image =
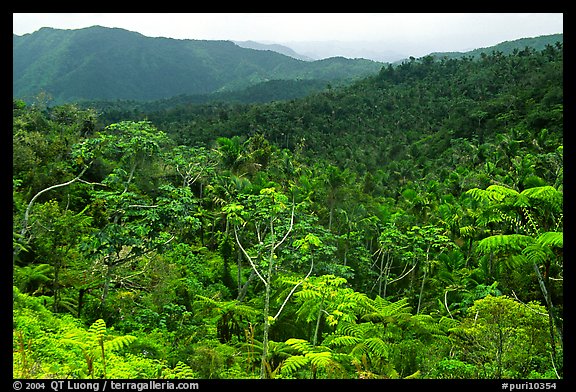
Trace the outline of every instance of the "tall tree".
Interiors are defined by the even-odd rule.
[[[277,313],[273,317],[270,308],[272,285],[279,265],[278,252],[280,247],[286,242],[292,231],[294,224],[295,205],[293,201],[290,208],[287,196],[271,188],[263,188],[258,195],[249,195],[244,199],[244,204],[234,203],[223,208],[234,227],[234,233],[237,244],[264,288],[263,331],[261,366],[260,378],[269,378],[266,365],[268,360],[269,331],[271,323],[279,316],[294,290],[289,293]],[[254,242],[251,247],[246,245],[247,234],[253,235]],[[246,235],[241,239],[241,230]],[[299,282],[294,289],[300,284]]]

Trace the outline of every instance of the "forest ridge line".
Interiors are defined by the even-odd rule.
[[[241,90],[275,80],[292,81],[302,83],[344,84],[378,72],[386,63],[358,58],[352,59],[337,57],[313,61],[303,61],[269,50],[257,50],[240,47],[231,41],[181,40],[169,38],[149,37],[123,29],[94,26],[89,28],[70,30],[43,28],[33,33],[13,37],[13,89],[15,97],[29,101],[42,91],[48,94],[56,104],[60,103],[87,100],[110,100],[125,99],[145,101],[172,98],[179,95],[203,95]],[[562,34],[505,42],[487,50],[503,50],[506,54],[512,49],[528,45],[539,50],[549,42],[562,39]],[[441,53],[437,56],[458,56],[463,54]]]

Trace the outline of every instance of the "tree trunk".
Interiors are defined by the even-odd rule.
[[[427,274],[427,271],[429,258],[430,244],[427,249],[426,256],[426,261],[424,267],[424,274],[422,280],[419,296],[417,310],[416,314],[419,314],[424,287]]]
[[[268,283],[265,287],[265,293],[264,316],[264,326],[262,346],[261,370],[260,377],[262,379],[268,379],[267,364],[268,347],[269,335],[269,329],[270,325],[269,318],[269,312],[270,290],[270,285],[268,279]]]
[[[99,308],[100,317],[105,320],[106,320],[104,313],[105,305],[109,291],[110,286],[112,278],[113,266],[114,265],[108,264],[107,267],[107,271],[105,277],[103,289],[101,297],[101,300]]]
[[[555,310],[551,300],[551,296],[548,290],[547,291],[546,283],[536,263],[533,263],[533,267],[536,273],[541,290],[543,295],[545,299],[546,307],[548,312],[550,337],[552,353],[554,362],[556,362],[556,358],[555,335],[554,331],[556,330],[559,334],[559,339],[562,343],[562,336],[558,330],[555,324],[554,319],[554,314]]]
[[[318,313],[317,318],[315,330],[313,338],[312,345],[315,346],[317,345],[318,336],[320,323],[323,309],[323,302],[324,298],[322,298],[320,304]]]
[[[425,268],[420,290],[418,302],[416,314],[419,314],[424,287],[426,277],[427,273],[426,266]]]
[[[386,297],[388,281],[390,271],[392,262],[392,260],[388,251],[387,254],[387,259],[385,268],[384,281],[384,285],[382,294],[379,295],[383,298],[385,298]]]

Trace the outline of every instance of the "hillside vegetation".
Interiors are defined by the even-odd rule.
[[[193,95],[242,89],[269,80],[306,80],[347,81],[376,72],[383,64],[368,60],[358,59],[333,58],[312,62],[299,60],[275,52],[243,48],[230,41],[180,40],[165,38],[152,38],[122,29],[94,26],[89,28],[70,30],[43,28],[34,33],[21,36],[13,35],[13,97],[29,101],[42,91],[49,94],[55,102],[60,104],[84,100],[114,100],[118,99],[157,100],[183,94]]]
[[[40,99],[31,103],[13,99],[13,377],[20,378],[383,379],[562,379],[564,375],[563,334],[563,45],[559,42],[539,50],[530,48],[452,59],[429,56],[379,68],[379,72],[346,86],[328,88],[302,98],[257,104],[217,103],[144,106],[132,111],[111,104],[105,112],[74,104],[48,106]]]

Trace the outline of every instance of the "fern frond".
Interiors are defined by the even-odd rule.
[[[466,237],[471,237],[475,234],[476,230],[474,227],[467,225],[469,226],[464,226],[459,228],[460,235]]]
[[[14,271],[14,277],[16,282],[19,282],[18,286],[21,290],[25,291],[32,286],[45,284],[51,282],[53,279],[54,267],[48,264],[35,264],[22,267],[15,266]]]
[[[369,353],[369,349],[365,343],[361,342],[360,343],[354,346],[350,352],[350,353],[353,357],[360,358]]]
[[[296,297],[305,301],[313,299],[320,298],[322,294],[318,291],[310,289],[303,289],[293,295]]]
[[[518,197],[519,193],[513,189],[509,188],[499,185],[492,185],[484,190],[477,188],[473,188],[464,193],[470,195],[475,201],[487,203],[500,202],[504,201],[507,198],[514,200]]]
[[[197,377],[197,376],[191,368],[186,364],[180,361],[179,360],[173,370],[174,372],[174,378],[179,379],[192,379]]]
[[[520,195],[516,190],[500,185],[495,184],[489,186],[486,191],[490,200],[500,202],[507,198],[510,198],[514,200]]]
[[[352,346],[357,344],[361,342],[363,340],[359,338],[354,336],[346,335],[342,335],[344,336],[331,336],[326,338],[323,344],[325,344],[328,346]]]
[[[487,202],[490,200],[488,196],[488,194],[485,190],[478,188],[473,188],[465,192],[465,194],[471,196],[473,200],[477,201],[478,202]]]
[[[429,334],[439,337],[445,336],[446,328],[434,319],[432,316],[424,314],[420,314],[412,316],[411,320],[416,322],[416,326],[420,333]]]
[[[80,348],[85,349],[88,345],[84,342],[81,339],[78,334],[74,333],[70,333],[64,338],[60,339],[60,343],[61,342],[65,344],[69,344],[80,347]]]
[[[396,318],[409,315],[410,309],[407,297],[395,302],[390,302],[378,296],[373,300],[374,310],[376,311],[364,315],[362,319],[375,322],[381,322],[392,321]]]
[[[545,232],[540,235],[536,240],[536,241],[543,246],[548,246],[552,247],[563,248],[563,232]]]
[[[307,341],[303,339],[291,338],[285,342],[285,343],[299,352],[303,353],[307,353],[311,351],[312,349],[312,345]]]
[[[513,205],[516,207],[528,207],[531,205],[530,200],[530,199],[526,194],[522,193],[521,193],[514,203]]]
[[[106,325],[104,320],[102,319],[98,319],[90,326],[88,330],[88,334],[93,337],[94,341],[102,342],[105,334],[106,334]]]
[[[449,331],[450,329],[455,327],[459,325],[459,321],[445,316],[442,316],[439,321],[439,324],[445,331]]]
[[[525,248],[522,254],[518,254],[512,255],[505,261],[506,266],[511,269],[516,268],[520,266],[525,264],[529,261],[524,254],[524,251],[528,248]]]
[[[116,337],[113,339],[105,342],[104,346],[106,351],[111,350],[115,350],[113,351],[119,350],[129,345],[135,341],[136,337],[130,335],[126,335],[124,336],[120,336]]]
[[[531,237],[526,235],[516,234],[509,234],[507,235],[496,235],[485,238],[479,241],[477,248],[478,252],[485,254],[492,252],[498,254],[505,254],[518,253],[535,240]]]
[[[388,357],[388,346],[382,339],[375,337],[372,338],[366,339],[364,342],[366,346],[370,349],[371,353],[371,354],[375,355],[379,357],[386,358]]]
[[[354,304],[354,307],[360,310],[365,310],[372,309],[372,300],[364,293],[359,292],[352,290],[346,293],[346,302]]]
[[[551,249],[538,243],[535,243],[528,246],[523,250],[522,255],[527,260],[538,265],[550,259],[554,256]]]
[[[332,357],[330,352],[313,352],[305,354],[305,357],[308,357],[313,365],[324,368],[333,361]]]
[[[363,326],[365,324],[347,323],[341,323],[337,331],[339,332],[337,333],[341,333],[344,335],[350,335],[350,336],[359,338],[363,337],[365,329]]]
[[[563,202],[563,194],[551,186],[542,186],[540,187],[536,187],[525,189],[521,194],[527,197],[532,201],[538,201],[549,205],[556,209],[561,209]]]
[[[269,341],[268,349],[268,353],[270,356],[279,357],[287,357],[291,356],[291,353],[285,351],[291,347],[284,342],[278,342],[270,340]]]
[[[310,362],[310,358],[300,355],[296,355],[290,357],[283,361],[281,371],[282,375],[290,375],[299,369],[305,366]]]

